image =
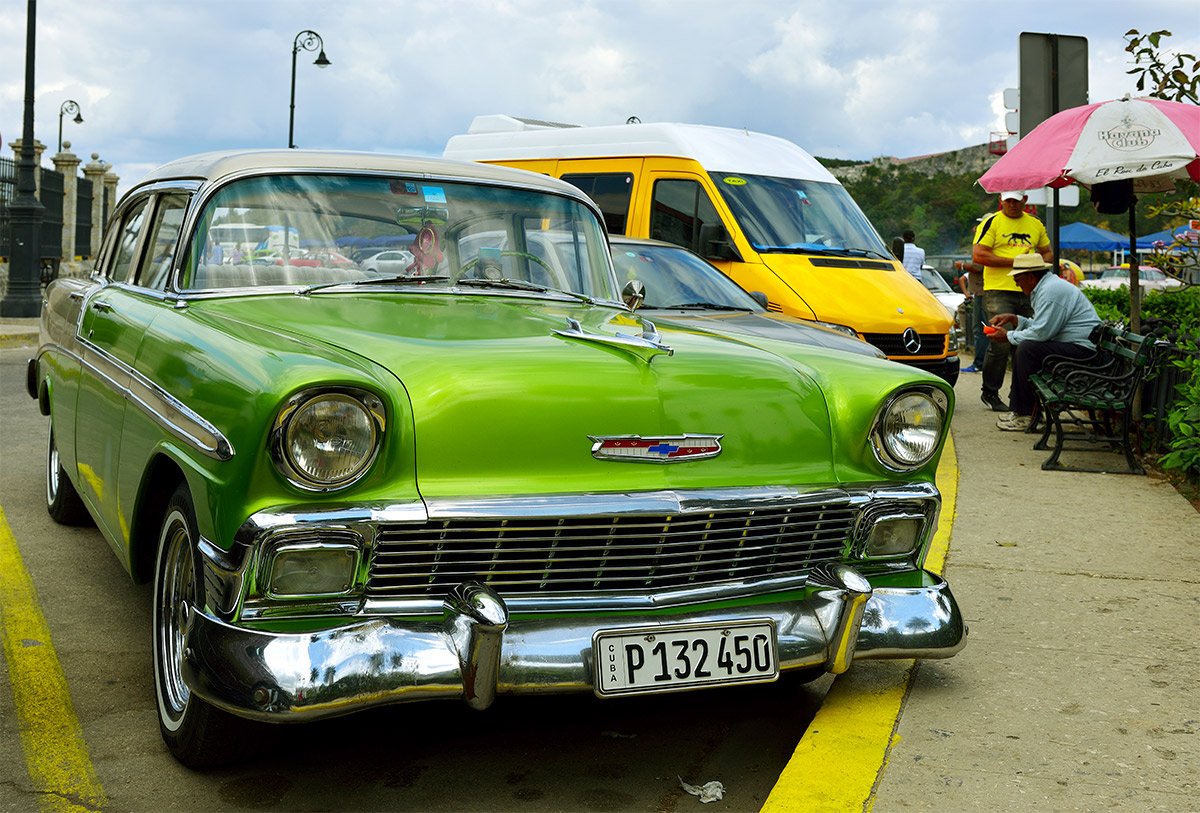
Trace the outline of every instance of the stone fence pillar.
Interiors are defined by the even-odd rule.
[[[46,148],[44,144],[35,138],[34,143],[34,164],[35,194],[40,201],[41,161]],[[24,140],[19,138],[9,144],[15,155],[15,160],[18,166],[21,159],[21,150]]]
[[[52,158],[55,167],[64,177],[63,191],[64,195],[62,213],[63,218],[61,247],[61,260],[63,264],[69,264],[73,262],[75,255],[78,218],[78,170],[81,160],[70,151],[70,141],[63,141],[63,151]]]
[[[92,182],[91,238],[89,250],[89,256],[94,259],[99,252],[104,221],[104,177],[110,167],[106,164],[100,161],[98,153],[91,153],[91,162],[84,167],[83,172],[86,178]]]
[[[119,177],[111,169],[111,165],[105,164],[107,171],[104,177],[105,195],[112,203],[112,209],[115,209],[117,201],[117,196],[116,192],[119,180]]]

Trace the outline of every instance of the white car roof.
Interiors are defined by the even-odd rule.
[[[399,173],[449,179],[478,180],[529,186],[566,194],[586,200],[576,187],[548,176],[512,168],[449,160],[437,157],[414,157],[365,152],[277,149],[273,150],[235,150],[204,153],[180,158],[155,169],[139,182],[138,186],[171,180],[190,179],[210,182],[245,173],[332,170],[362,171],[392,174]]]
[[[467,133],[450,137],[443,154],[447,158],[477,161],[610,157],[623,156],[664,156],[690,158],[697,161],[708,171],[783,177],[838,184],[837,179],[808,153],[793,143],[781,138],[747,130],[681,123],[650,123],[581,127],[533,121],[502,115],[477,116]]]

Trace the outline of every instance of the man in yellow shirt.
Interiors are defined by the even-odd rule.
[[[1030,301],[1011,277],[1013,259],[1019,255],[1036,252],[1049,263],[1053,256],[1049,239],[1041,220],[1024,211],[1026,196],[1023,191],[1007,191],[1000,194],[1000,211],[984,218],[976,229],[972,254],[973,261],[983,267],[985,321],[990,322],[994,316],[1007,313],[1030,317],[1032,313]],[[981,400],[995,412],[1008,412],[1009,407],[999,394],[1008,366],[1011,350],[1009,344],[993,344],[989,346],[983,363]]]

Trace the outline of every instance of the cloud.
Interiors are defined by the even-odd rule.
[[[476,114],[498,113],[584,124],[616,124],[635,114],[643,121],[683,121],[752,129],[782,136],[821,156],[866,159],[881,155],[912,156],[983,143],[1003,122],[1000,92],[1017,84],[1017,44],[1020,31],[1051,31],[1088,37],[1093,99],[1112,98],[1134,89],[1122,35],[1130,28],[1170,28],[1181,19],[1178,0],[1066,2],[1009,0],[1001,17],[983,0],[927,0],[921,4],[858,0],[740,0],[581,0],[460,0],[450,3],[427,0],[208,0],[202,3],[62,0],[38,6],[35,134],[54,151],[60,103],[69,98],[80,102],[85,124],[64,123],[64,137],[86,161],[93,151],[112,164],[126,189],[152,166],[192,152],[238,147],[282,147],[287,145],[293,41],[302,29],[320,32],[331,67],[317,68],[312,51],[296,54],[295,140],[301,147],[439,154],[449,136],[465,131]],[[22,132],[24,55],[25,3],[13,2],[0,8],[0,93],[0,134],[7,145]],[[1200,33],[1178,24],[1168,47],[1200,54]]]

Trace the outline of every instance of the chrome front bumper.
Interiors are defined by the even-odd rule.
[[[947,658],[965,645],[966,625],[946,582],[933,578],[929,586],[874,588],[849,566],[837,565],[812,573],[807,599],[742,607],[673,612],[668,616],[603,616],[578,614],[539,619],[511,619],[502,598],[478,584],[463,584],[444,601],[442,618],[370,618],[320,632],[281,634],[236,627],[199,611],[191,612],[182,673],[192,691],[212,704],[241,716],[276,722],[304,721],[342,714],[375,705],[421,700],[460,698],[475,708],[487,708],[498,694],[593,691],[592,636],[597,629],[772,618],[778,631],[778,657],[781,671],[818,667],[837,674],[846,670],[853,660],[875,658]]]

